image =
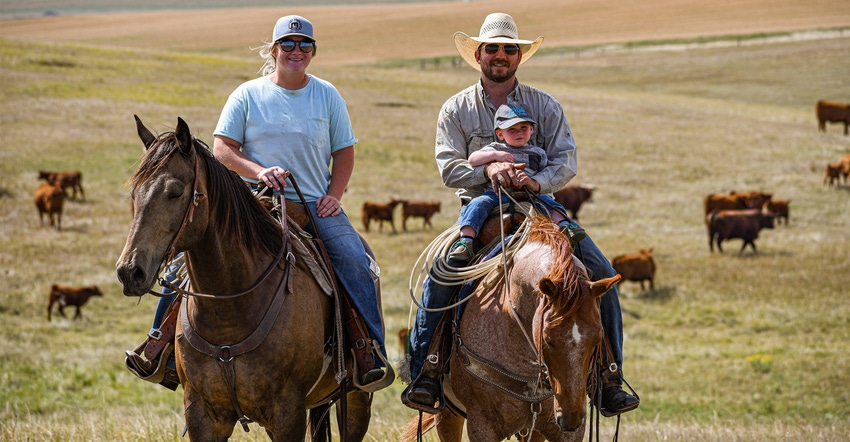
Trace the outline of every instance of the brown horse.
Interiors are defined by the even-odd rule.
[[[509,259],[507,284],[502,280],[495,285],[480,284],[466,304],[450,361],[451,372],[443,379],[449,406],[437,415],[425,414],[422,425],[427,428],[435,424],[441,441],[461,441],[465,412],[467,423],[467,436],[470,441],[498,441],[518,434],[528,437],[533,429],[535,440],[542,436],[551,441],[581,441],[586,423],[588,378],[603,333],[597,300],[620,279],[620,275],[594,282],[589,281],[584,265],[574,257],[568,239],[548,220],[534,218],[527,229],[527,239]],[[406,427],[403,439],[410,440],[415,436],[419,423],[416,417]],[[461,411],[450,411],[453,405]]]
[[[155,137],[136,116],[137,130],[147,152],[129,183],[134,207],[134,217],[124,249],[115,267],[126,297],[147,294],[155,283],[164,259],[183,250],[193,294],[183,301],[176,333],[176,367],[184,392],[185,421],[191,441],[223,441],[229,438],[238,420],[246,431],[248,421],[258,422],[273,441],[303,441],[307,423],[307,409],[326,407],[339,386],[325,348],[333,326],[333,303],[299,255],[291,253],[291,242],[297,240],[258,203],[242,180],[216,160],[204,143],[192,136],[186,123],[179,117],[176,130]],[[356,389],[347,395],[347,440],[362,440],[369,426],[371,394]]]

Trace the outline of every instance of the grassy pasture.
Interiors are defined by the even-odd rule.
[[[850,309],[847,305],[850,277],[850,191],[822,186],[822,166],[850,151],[850,141],[835,124],[818,134],[812,106],[819,97],[849,102],[850,38],[670,51],[623,51],[576,57],[568,52],[542,53],[522,68],[520,78],[553,94],[563,104],[579,145],[579,182],[597,185],[596,201],[581,208],[580,221],[609,257],[653,246],[659,268],[654,291],[641,292],[635,282],[621,284],[626,336],[626,376],[642,397],[641,408],[622,417],[621,436],[624,440],[749,440],[841,441],[850,433]],[[12,441],[91,441],[182,440],[182,395],[135,379],[123,366],[123,350],[137,345],[148,328],[156,300],[124,298],[114,275],[114,264],[123,246],[131,216],[124,183],[136,166],[142,151],[131,116],[136,113],[155,131],[172,130],[178,115],[207,143],[227,94],[260,66],[255,60],[196,53],[0,40],[0,129],[5,136],[0,160],[0,316],[5,327],[0,332],[0,439]],[[420,69],[417,62],[390,68],[376,65],[318,66],[310,71],[335,83],[347,100],[359,140],[356,171],[342,204],[357,227],[363,200],[387,200],[390,196],[440,200],[444,210],[434,219],[435,231],[423,231],[419,220],[408,222],[409,233],[367,233],[381,266],[388,341],[409,319],[408,279],[413,261],[438,231],[449,227],[455,219],[456,198],[439,182],[432,157],[435,114],[445,98],[476,80],[471,69]],[[791,224],[762,232],[757,244],[760,254],[736,254],[740,241],[729,241],[724,254],[709,254],[700,205],[706,193],[734,190],[764,190],[791,201]],[[39,169],[83,170],[87,201],[66,203],[61,233],[39,226],[31,198]],[[46,320],[47,289],[50,284],[99,285],[105,294],[84,307],[82,321]],[[394,440],[404,423],[416,415],[398,402],[401,383],[376,394],[370,440]],[[255,425],[249,434],[235,429],[233,440],[267,440]],[[612,437],[614,420],[603,421],[602,438]]]

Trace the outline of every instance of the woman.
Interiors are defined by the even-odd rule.
[[[312,23],[296,14],[279,18],[274,28],[272,41],[260,48],[260,56],[265,59],[260,77],[243,83],[228,98],[214,132],[213,152],[222,163],[252,184],[262,183],[283,193],[287,199],[299,201],[299,196],[284,180],[293,172],[315,222],[305,230],[322,239],[336,275],[363,318],[372,344],[373,353],[360,368],[359,387],[371,391],[382,388],[393,381],[384,377],[386,356],[383,327],[371,267],[372,263],[359,236],[342,209],[340,202],[353,170],[355,137],[345,102],[333,84],[305,72],[317,50]],[[134,357],[136,366],[157,366],[128,353],[128,357]]]

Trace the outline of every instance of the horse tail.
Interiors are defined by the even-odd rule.
[[[405,442],[409,442],[415,440],[420,433],[424,434],[431,430],[436,425],[436,415],[425,413],[420,413],[419,417],[416,417],[412,419],[406,424],[400,437],[400,441]]]
[[[332,403],[316,406],[315,408],[309,410],[309,418],[311,437],[312,442],[328,442],[332,440],[331,426],[329,414]]]

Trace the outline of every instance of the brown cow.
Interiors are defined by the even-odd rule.
[[[65,195],[60,186],[51,185],[50,183],[45,182],[40,184],[35,193],[34,201],[39,213],[40,222],[43,227],[43,218],[46,213],[51,226],[55,228],[57,231],[61,229],[61,216],[63,208]]]
[[[776,223],[780,224],[783,218],[786,226],[788,225],[789,208],[790,200],[788,199],[772,199],[765,202],[763,207],[766,212],[773,214],[776,219]]]
[[[844,184],[847,185],[848,183],[848,176],[850,176],[850,154],[845,154],[839,159],[838,163],[840,170],[840,174],[842,175]]]
[[[407,352],[408,341],[408,337],[409,331],[407,327],[404,327],[399,330],[398,334],[400,350],[400,355],[403,357]]]
[[[652,255],[653,247],[646,249],[641,249],[639,253],[633,253],[616,256],[612,261],[612,265],[616,272],[621,275],[623,279],[640,283],[642,292],[644,289],[644,280],[648,280],[650,290],[654,289],[654,275],[656,268]]]
[[[393,220],[393,212],[396,206],[402,202],[392,197],[388,203],[364,202],[362,208],[362,219],[366,232],[369,232],[369,227],[370,221],[374,220],[379,222],[379,232],[382,231],[383,222],[388,220],[394,233],[396,232]]]
[[[826,122],[843,123],[844,125],[844,135],[848,135],[848,126],[850,126],[850,104],[838,102],[821,100],[817,102],[815,108],[818,121],[819,130],[826,133]]]
[[[102,293],[97,286],[85,287],[75,287],[63,285],[54,285],[51,286],[49,297],[49,303],[47,309],[47,317],[49,322],[51,319],[51,311],[54,303],[58,303],[58,311],[60,315],[67,318],[64,312],[64,307],[71,306],[76,307],[74,319],[78,319],[81,315],[80,309],[88,300],[91,296],[102,296]]]
[[[589,185],[569,185],[557,191],[553,195],[555,200],[566,208],[570,213],[573,220],[578,220],[577,214],[582,204],[586,201],[592,201],[592,194],[596,187]]]
[[[719,252],[723,252],[721,245],[722,241],[735,238],[743,239],[743,244],[739,254],[743,253],[744,248],[749,244],[752,248],[754,253],[758,253],[754,241],[758,236],[759,231],[763,228],[773,229],[774,225],[774,215],[770,213],[764,213],[759,209],[748,209],[746,210],[732,210],[713,212],[707,216],[709,243],[710,249],[713,253],[713,246],[716,241]]]
[[[705,197],[704,202],[704,214],[709,215],[710,213],[722,210],[739,210],[755,208],[761,208],[765,202],[772,198],[772,194],[757,191],[739,192],[732,191],[728,194],[710,194]]]
[[[81,183],[82,179],[82,175],[80,171],[45,171],[41,170],[39,173],[39,179],[43,179],[55,186],[60,186],[67,196],[67,188],[71,188],[72,192],[71,199],[77,199],[77,193],[79,192],[82,200],[85,200],[85,195]]]
[[[436,213],[440,211],[441,205],[440,201],[410,201],[402,200],[402,222],[403,230],[406,231],[406,222],[409,217],[420,217],[424,218],[423,229],[432,227],[430,219]]]
[[[832,187],[838,187],[840,183],[840,179],[842,175],[842,163],[831,163],[826,165],[824,172],[824,179],[823,184]]]

